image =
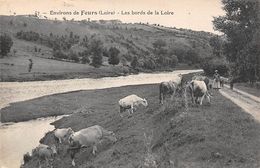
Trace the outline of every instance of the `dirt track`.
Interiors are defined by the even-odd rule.
[[[251,114],[257,121],[260,121],[260,98],[257,97],[244,92],[234,88],[234,90],[233,91],[228,88],[225,87],[220,90],[220,93],[224,96],[229,99],[243,109],[247,112]]]

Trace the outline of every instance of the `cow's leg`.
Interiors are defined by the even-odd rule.
[[[75,166],[76,165],[73,157],[72,162],[72,166]]]
[[[208,102],[210,103],[210,97],[211,96],[207,95]]]
[[[131,107],[130,109],[126,109],[128,110],[128,114],[131,115]]]
[[[134,112],[138,109],[134,106],[133,109]]]
[[[77,165],[75,163],[75,158],[76,152],[77,151],[73,150],[71,152],[70,150],[70,155],[72,159],[72,166],[73,166]]]
[[[39,159],[38,162],[39,168],[41,168],[41,161]]]
[[[133,111],[134,107],[132,103],[131,108],[131,114],[133,114]]]
[[[120,112],[119,110],[120,116],[121,117],[123,117],[122,112],[123,114],[124,109],[121,105],[120,107]]]
[[[159,93],[161,94],[160,101],[160,102],[163,106],[164,98],[164,94],[163,93]]]
[[[97,151],[97,147],[96,144],[97,146],[96,142],[93,146],[93,152],[92,150],[93,155],[95,155]]]
[[[59,138],[59,143],[62,143],[62,141],[60,137]]]
[[[173,92],[170,96],[171,103],[173,100],[174,94]]]
[[[201,99],[200,101],[200,105],[202,105],[203,100],[205,96],[205,94],[204,94]]]

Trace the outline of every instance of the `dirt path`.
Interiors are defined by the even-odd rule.
[[[236,89],[233,90],[233,91],[226,87],[220,90],[220,93],[224,96],[229,99],[247,112],[251,114],[256,120],[260,122],[260,98],[244,92],[240,90]]]

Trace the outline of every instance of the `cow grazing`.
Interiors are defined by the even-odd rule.
[[[111,131],[106,130],[102,127],[98,125],[94,125],[94,126],[89,127],[81,130],[74,133],[69,137],[69,141],[70,145],[69,150],[71,155],[72,161],[72,165],[75,166],[75,160],[74,162],[75,154],[79,151],[81,147],[87,147],[92,146],[93,148],[93,149],[92,153],[95,155],[97,151],[97,146],[101,141],[103,139],[108,139],[113,142],[116,142],[117,140],[114,133]]]
[[[141,104],[146,107],[148,106],[148,104],[147,100],[142,98],[138,96],[133,94],[134,95],[130,95],[119,100],[120,113],[121,118],[122,117],[122,113],[127,110],[128,110],[130,116],[132,114],[136,106],[139,106]]]
[[[204,81],[194,80],[193,80],[188,84],[188,88],[189,88],[192,99],[192,102],[195,103],[195,102],[198,103],[199,96],[200,98],[201,96],[200,105],[202,105],[203,100],[205,96],[206,96],[210,104],[210,97],[211,97],[209,93],[208,92],[207,87]],[[195,96],[195,101],[194,99]]]
[[[172,101],[174,95],[175,95],[176,90],[182,86],[183,80],[182,76],[180,73],[176,78],[170,81],[165,82],[161,82],[159,86],[159,98],[160,104],[164,104],[163,103],[167,95],[170,95]]]
[[[54,145],[50,147],[50,146],[42,144],[39,144],[32,152],[32,156],[36,156],[38,159],[39,163],[39,167],[41,167],[41,162],[42,160],[47,161],[48,166],[49,164],[49,159],[50,159],[56,155],[57,153],[56,146]]]
[[[200,75],[196,75],[192,77],[192,80],[204,81],[206,85],[208,90],[212,89],[213,82],[214,81],[210,79],[206,76]]]
[[[57,129],[54,131],[54,135],[59,141],[59,143],[62,143],[62,141],[65,142],[68,137],[74,132],[70,127],[68,128]]]

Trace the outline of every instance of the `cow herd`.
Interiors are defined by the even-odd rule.
[[[98,125],[95,125],[90,127],[82,129],[76,132],[75,132],[70,128],[54,129],[54,136],[58,144],[68,144],[69,146],[66,152],[70,154],[72,160],[71,164],[74,166],[76,165],[75,160],[75,154],[79,152],[80,148],[87,147],[92,147],[92,152],[95,156],[97,151],[97,146],[102,140],[106,139],[113,142],[113,143],[117,141],[115,133],[111,131],[107,130],[102,127]],[[163,104],[169,96],[171,101],[177,91],[182,90],[189,91],[191,97],[192,103],[196,103],[202,105],[203,100],[206,96],[210,104],[210,97],[212,97],[209,92],[212,88],[213,83],[214,81],[205,76],[199,75],[193,76],[191,81],[184,82],[183,77],[180,73],[179,75],[172,80],[165,82],[161,82],[159,85],[159,103]],[[118,101],[119,107],[119,113],[121,117],[123,117],[122,112],[128,111],[129,115],[132,115],[135,110],[137,106],[142,105],[146,107],[148,106],[147,100],[136,95],[132,94],[123,98]],[[56,154],[57,150],[55,146],[49,146],[41,144],[33,150],[33,155],[37,156],[41,159],[47,160]]]

